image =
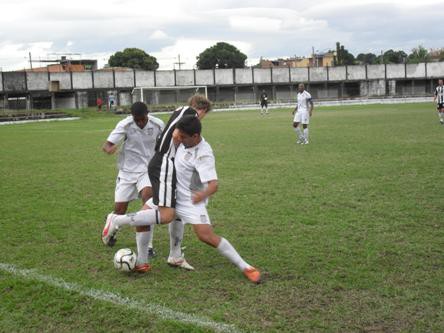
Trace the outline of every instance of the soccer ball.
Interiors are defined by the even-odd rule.
[[[131,271],[135,268],[137,256],[136,255],[132,250],[128,248],[118,250],[115,254],[114,259],[114,265],[116,269],[120,271],[127,272]]]

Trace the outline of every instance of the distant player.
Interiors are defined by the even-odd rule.
[[[114,214],[122,215],[126,213],[129,202],[136,199],[140,195],[143,205],[152,195],[152,188],[147,169],[154,152],[157,137],[161,134],[164,128],[163,121],[148,114],[147,106],[141,102],[136,102],[131,107],[131,115],[120,121],[108,137],[103,147],[103,151],[109,154],[115,153],[118,147],[119,143],[123,142],[118,160],[118,168],[119,170],[116,182]],[[143,270],[146,266],[148,262],[148,256],[154,256],[154,251],[152,242],[153,234],[153,227],[142,226],[144,227],[136,227],[136,240],[138,251],[137,263],[136,270]]]
[[[143,210],[134,214],[118,215],[112,213],[108,215],[102,234],[102,240],[105,245],[112,245],[115,241],[115,234],[120,226],[129,224],[133,226],[142,226],[158,224],[169,224],[176,216],[175,210],[176,200],[176,173],[174,165],[174,159],[178,143],[178,132],[175,126],[182,117],[189,115],[203,119],[207,113],[211,110],[212,106],[211,102],[204,96],[200,95],[196,95],[191,97],[187,106],[182,107],[174,111],[157,142],[154,155],[148,166],[148,172],[152,186],[153,194],[153,202],[159,208],[153,209],[145,205]],[[181,266],[187,263],[183,260],[176,262],[171,262],[172,265]]]
[[[303,83],[298,84],[297,104],[295,109],[293,112],[294,117],[293,124],[294,129],[298,137],[297,144],[309,144],[309,131],[308,127],[309,123],[309,120],[312,115],[313,109],[313,104],[311,95],[306,91]],[[301,130],[299,126],[302,122],[303,132]]]
[[[439,119],[441,124],[444,125],[444,86],[442,78],[438,81],[438,85],[435,90],[434,97],[433,101],[437,103],[437,107]]]
[[[262,90],[262,93],[260,97],[261,109],[261,115],[266,114],[268,114],[268,96],[265,91],[266,90]]]

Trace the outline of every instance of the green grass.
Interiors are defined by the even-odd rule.
[[[145,275],[124,275],[114,270],[111,263],[114,252],[121,247],[136,247],[131,229],[122,230],[116,249],[105,248],[100,241],[104,215],[112,209],[116,171],[115,159],[100,152],[101,145],[120,117],[96,114],[92,111],[76,112],[85,117],[77,121],[0,126],[0,197],[3,207],[0,222],[0,263],[8,263],[90,288],[118,293],[136,300],[163,305],[173,310],[207,317],[215,321],[234,325],[242,331],[288,332],[444,332],[443,300],[444,226],[444,126],[440,126],[431,104],[406,104],[318,108],[310,126],[311,143],[307,146],[297,146],[289,110],[273,110],[267,118],[252,111],[212,113],[204,121],[204,136],[213,145],[221,187],[208,207],[216,232],[228,239],[249,262],[263,270],[265,282],[258,286],[252,285],[228,262],[213,249],[199,242],[187,226],[184,244],[187,258],[197,269],[194,273],[171,269],[165,262],[169,247],[166,226],[156,227],[155,243],[158,253],[152,272]],[[0,331],[106,332],[135,331],[171,332],[206,332],[203,328],[167,320],[89,298],[0,271]],[[131,209],[136,210],[140,203],[133,203]]]

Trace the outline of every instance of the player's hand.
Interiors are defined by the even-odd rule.
[[[192,200],[193,204],[196,204],[205,200],[206,198],[206,196],[204,192],[193,192],[192,196]]]

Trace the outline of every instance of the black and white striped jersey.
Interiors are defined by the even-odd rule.
[[[439,104],[443,104],[444,102],[444,85],[442,86],[438,85],[435,90],[435,95],[437,99],[436,102]]]
[[[169,155],[174,155],[175,149],[172,142],[172,136],[177,123],[183,116],[188,115],[192,115],[197,116],[197,112],[192,108],[188,106],[184,106],[179,108],[174,111],[164,129],[162,133],[158,139],[155,149],[156,153],[165,154],[169,153]]]

